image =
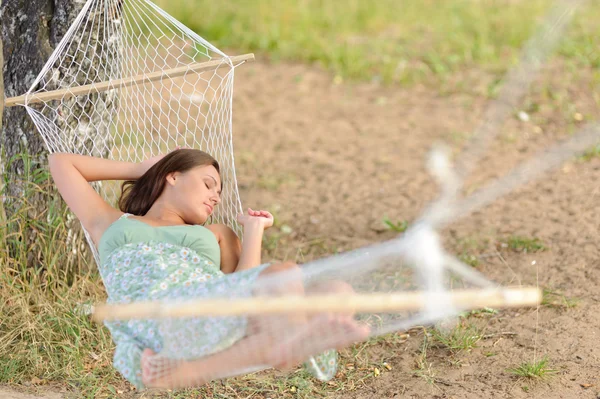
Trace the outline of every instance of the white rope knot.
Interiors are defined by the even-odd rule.
[[[435,319],[442,318],[454,313],[455,309],[452,304],[450,292],[446,289],[445,278],[446,280],[445,265],[445,261],[447,256],[442,246],[437,232],[428,224],[423,223],[413,227],[407,231],[405,238],[407,245],[412,250],[406,253],[406,258],[409,263],[412,263],[416,274],[415,278],[419,284],[423,293],[426,297],[424,301],[423,317],[427,319]]]

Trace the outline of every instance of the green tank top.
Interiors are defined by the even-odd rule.
[[[99,242],[98,248],[101,264],[105,264],[108,257],[112,252],[126,244],[147,243],[167,243],[183,247],[189,248],[194,251],[199,255],[206,258],[219,267],[220,263],[220,248],[217,240],[214,234],[206,228],[200,225],[191,225],[153,226],[136,219],[130,218],[125,214],[108,227],[102,236]]]

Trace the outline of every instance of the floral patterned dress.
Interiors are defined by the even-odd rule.
[[[223,297],[230,298],[242,298],[251,296],[254,283],[258,276],[269,264],[264,264],[251,269],[226,275],[220,269],[220,249],[214,233],[202,226],[183,225],[154,227],[124,214],[105,231],[99,243],[100,271],[108,296],[107,302],[112,304],[159,300],[182,301],[194,299]],[[185,360],[199,358],[227,349],[246,335],[247,318],[238,316],[175,319],[171,320],[134,320],[105,322],[116,345],[114,357],[114,366],[122,375],[139,389],[143,388],[140,364],[142,352],[146,347],[168,358]],[[328,351],[317,357],[309,359],[305,365],[318,379],[331,379],[337,368],[337,352]]]

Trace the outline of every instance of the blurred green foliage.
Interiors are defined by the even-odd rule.
[[[254,51],[273,60],[293,60],[319,64],[342,78],[401,83],[409,83],[446,75],[471,67],[475,67],[501,73],[516,60],[520,49],[536,28],[544,14],[553,2],[549,0],[530,0],[526,1],[504,0],[403,1],[393,0],[366,1],[362,0],[247,0],[243,1],[173,0],[157,0],[158,4],[216,46],[232,53]],[[600,64],[597,48],[597,39],[600,35],[600,25],[594,22],[594,15],[600,15],[600,2],[596,0],[590,2],[579,12],[558,49],[558,54],[573,60],[580,65],[590,65],[597,68]]]

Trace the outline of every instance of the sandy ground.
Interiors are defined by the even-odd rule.
[[[384,88],[375,83],[357,84],[335,81],[331,75],[305,65],[273,64],[259,62],[238,68],[234,106],[234,141],[239,183],[244,205],[273,210],[281,223],[291,227],[291,234],[282,235],[270,254],[280,259],[309,260],[326,252],[343,251],[392,238],[394,234],[383,227],[382,218],[412,221],[437,193],[437,187],[425,169],[425,159],[434,142],[446,142],[457,154],[489,104],[485,94],[491,78],[467,72],[444,91],[418,86],[410,88]],[[578,301],[573,308],[559,306],[503,311],[486,319],[486,337],[470,352],[452,354],[441,348],[428,349],[433,379],[429,382],[413,373],[422,338],[416,331],[406,343],[371,353],[372,363],[385,360],[392,368],[349,391],[334,394],[341,398],[600,398],[600,350],[596,342],[600,337],[600,296],[595,288],[600,282],[599,240],[600,214],[599,157],[586,162],[573,159],[538,181],[530,183],[478,212],[451,224],[442,232],[447,247],[460,254],[466,242],[475,243],[468,250],[480,259],[478,269],[497,283],[537,285],[552,289]],[[599,119],[598,92],[592,92],[592,72],[581,71],[578,82],[560,82],[561,65],[545,72],[545,83],[536,86],[527,100],[541,105],[529,123],[511,118],[466,184],[468,192],[483,186],[486,181],[503,175],[513,166],[563,137],[580,124],[573,115],[579,112],[585,120]],[[559,372],[551,378],[534,384],[517,379],[505,370],[542,355],[549,355],[551,366]],[[511,234],[540,238],[548,250],[534,254],[513,252],[502,245]],[[550,108],[541,88],[548,86],[569,100],[569,105]],[[32,398],[0,390],[0,398]]]
[[[393,220],[413,220],[428,202],[437,195],[437,188],[425,170],[425,159],[433,144],[442,141],[457,151],[477,125],[488,102],[483,95],[489,81],[484,77],[466,73],[460,90],[442,95],[420,86],[408,89],[382,88],[372,84],[333,84],[330,76],[302,66],[260,64],[248,67],[238,80],[235,129],[242,192],[245,203],[265,207],[281,206],[279,217],[295,230],[290,244],[321,237],[331,250],[347,250],[394,236],[381,228],[384,215]],[[600,350],[597,345],[600,332],[600,296],[594,288],[600,279],[599,234],[600,221],[599,157],[588,162],[569,161],[557,170],[453,224],[443,232],[447,247],[462,251],[465,242],[476,243],[474,251],[481,263],[477,268],[494,281],[505,284],[524,284],[550,288],[578,301],[576,306],[570,309],[547,307],[502,312],[488,321],[489,339],[482,340],[474,351],[455,355],[436,348],[427,353],[436,380],[433,384],[413,375],[422,337],[412,339],[403,347],[391,349],[396,356],[384,355],[393,369],[356,391],[339,393],[338,397],[375,398],[403,397],[418,398],[528,398],[596,398],[600,391]],[[590,75],[583,70],[577,83],[560,82],[561,65],[550,67],[525,102],[542,104],[536,116],[526,123],[514,118],[508,121],[466,185],[469,192],[506,173],[510,168],[577,129],[571,123],[576,112],[591,120],[598,118],[598,92],[593,92]],[[546,382],[534,384],[516,379],[505,370],[546,354],[558,374]],[[539,237],[549,249],[533,255],[506,250],[501,244],[510,236]],[[570,98],[570,104],[553,109],[546,105],[540,88],[546,85]],[[255,185],[256,176],[280,176],[280,185],[263,189]],[[280,251],[277,256],[293,258],[298,254]]]

